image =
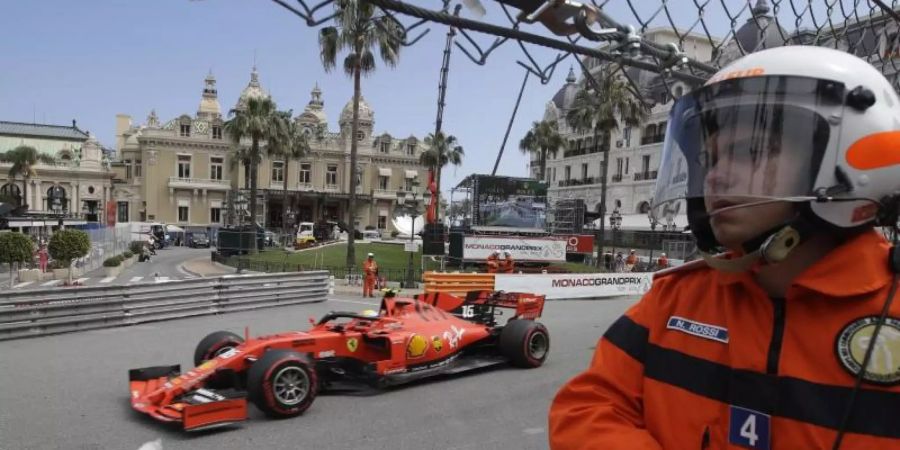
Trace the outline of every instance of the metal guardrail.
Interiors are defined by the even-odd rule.
[[[141,323],[203,315],[242,311],[268,307],[324,301],[333,288],[333,279],[327,271],[308,271],[297,273],[286,273],[239,275],[114,286],[37,289],[0,292],[0,340],[137,324]]]

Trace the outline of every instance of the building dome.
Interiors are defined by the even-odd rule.
[[[566,110],[571,106],[579,89],[577,81],[574,71],[571,67],[569,73],[566,79],[566,84],[553,96],[552,101],[558,110]]]
[[[722,52],[717,59],[718,65],[723,66],[745,55],[760,50],[784,46],[789,33],[778,24],[770,13],[770,8],[766,0],[758,0],[756,4],[751,11],[751,16],[735,33],[733,38],[723,47]]]
[[[257,68],[254,66],[251,72],[251,77],[250,81],[241,94],[236,105],[235,109],[243,109],[246,105],[248,100],[252,98],[261,99],[270,97],[262,88],[259,82]]]
[[[374,119],[374,113],[372,109],[362,96],[360,96],[359,107],[359,120],[362,122],[367,122],[371,123]],[[340,123],[351,123],[353,114],[353,100],[351,99],[345,106],[342,111],[340,119]]]
[[[311,92],[311,100],[305,108],[302,114],[297,116],[296,120],[299,122],[308,122],[323,124],[327,123],[327,116],[324,110],[324,102],[322,98],[322,92],[317,83]]]

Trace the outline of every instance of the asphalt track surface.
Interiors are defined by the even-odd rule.
[[[599,336],[635,299],[547,302],[543,319],[551,334],[551,350],[545,366],[535,369],[496,368],[401,386],[372,396],[320,395],[304,416],[273,421],[249,404],[250,419],[239,426],[190,434],[165,426],[129,409],[127,374],[129,368],[178,363],[189,368],[195,344],[209,332],[222,329],[242,334],[246,324],[252,335],[307,328],[309,316],[318,317],[331,310],[369,310],[368,299],[341,295],[323,303],[285,307],[27,339],[0,342],[0,449],[138,449],[145,443],[160,439],[163,449],[390,449],[394,450],[461,449],[547,449],[547,411],[552,398],[562,384],[587,366]]]

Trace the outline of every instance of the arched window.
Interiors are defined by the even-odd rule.
[[[0,187],[0,202],[9,202],[17,206],[22,206],[22,199],[21,190],[17,184],[8,183]]]
[[[67,194],[66,189],[59,185],[54,185],[47,189],[47,210],[67,212],[69,209]]]
[[[650,210],[650,206],[649,202],[645,201],[641,201],[643,202],[640,202],[637,209],[637,213],[643,214],[647,214]]]

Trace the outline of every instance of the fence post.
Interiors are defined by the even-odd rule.
[[[329,296],[334,294],[335,284],[335,278],[332,274],[329,277],[329,288],[328,292]]]

